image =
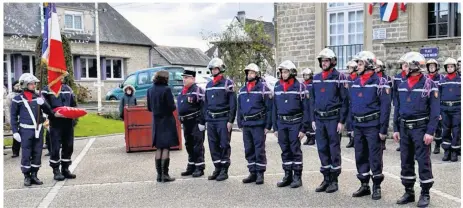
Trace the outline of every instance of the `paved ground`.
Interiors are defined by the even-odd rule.
[[[4,158],[4,207],[159,207],[398,207],[394,202],[403,194],[403,188],[400,182],[400,164],[399,153],[395,151],[396,144],[389,140],[384,155],[384,173],[386,177],[382,185],[383,199],[374,202],[370,197],[352,198],[351,193],[358,189],[353,149],[344,148],[346,141],[343,137],[342,159],[342,173],[340,177],[340,190],[333,194],[313,192],[322,179],[319,169],[320,164],[315,147],[303,146],[304,158],[303,187],[297,189],[277,188],[276,184],[283,175],[281,168],[280,150],[276,138],[272,135],[267,136],[267,149],[268,165],[264,185],[242,184],[241,180],[247,175],[247,171],[241,132],[234,132],[232,136],[232,161],[229,180],[222,182],[208,181],[205,176],[201,178],[180,177],[180,173],[185,167],[186,151],[172,151],[171,175],[178,179],[172,183],[157,183],[155,179],[154,152],[125,153],[123,136],[103,137],[75,141],[75,148],[71,170],[77,174],[77,179],[54,183],[52,176],[52,171],[47,162],[48,157],[43,156],[42,165],[39,176],[44,182],[43,186],[22,187],[23,177],[19,169],[20,158],[10,158],[11,150],[6,150],[9,155]],[[461,172],[460,163],[441,162],[442,155],[432,155],[435,183],[431,193],[432,207],[461,207]],[[213,168],[209,153],[206,150],[206,175],[210,174]],[[419,194],[419,184],[416,184],[416,189]],[[399,207],[414,207],[414,204]]]

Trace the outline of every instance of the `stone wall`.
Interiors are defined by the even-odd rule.
[[[277,13],[276,24],[278,33],[277,38],[277,58],[276,62],[278,66],[282,61],[287,60],[293,61],[298,69],[301,69],[305,67],[314,67],[315,47],[315,3],[278,3],[276,6],[276,15]]]

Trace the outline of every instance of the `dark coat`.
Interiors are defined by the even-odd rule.
[[[176,121],[173,113],[176,109],[173,95],[170,88],[165,84],[154,84],[147,92],[147,103],[148,109],[152,114],[152,121],[153,119],[152,128],[152,145],[159,149],[169,148],[179,145],[176,125]]]
[[[121,99],[119,107],[120,118],[124,119],[124,114],[123,116],[124,111],[124,107],[127,105],[128,106],[135,106],[137,105],[137,101],[135,95],[135,88],[130,85],[128,85],[123,88],[124,94],[124,95]],[[131,88],[132,92],[132,94],[130,95],[126,94],[125,92],[127,88]]]

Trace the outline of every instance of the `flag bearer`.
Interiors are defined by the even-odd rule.
[[[237,118],[239,128],[242,128],[246,160],[248,161],[248,167],[250,174],[247,178],[243,179],[242,183],[249,183],[264,184],[264,173],[266,170],[266,164],[267,164],[265,147],[266,135],[272,126],[271,118],[272,108],[272,93],[265,83],[263,79],[261,79],[259,67],[256,64],[252,63],[245,68],[246,80],[246,85],[240,89],[238,100],[238,114]]]
[[[447,73],[448,74],[444,78],[440,80],[439,87],[441,95],[440,99],[441,99],[440,107],[442,120],[443,133],[442,135],[443,139],[442,146],[444,150],[444,156],[441,160],[446,161],[450,160],[454,162],[458,161],[458,156],[461,151],[461,87],[461,78],[456,69],[457,61],[452,58],[448,58],[444,63],[444,67]]]
[[[438,88],[431,79],[426,78],[422,73],[426,70],[426,61],[422,54],[415,52],[410,52],[405,55],[404,60],[409,68],[407,75],[407,80],[401,83],[397,88],[397,102],[394,108],[394,133],[393,137],[396,142],[400,141],[401,163],[401,179],[405,189],[405,193],[397,202],[397,204],[405,204],[415,201],[414,186],[416,178],[415,171],[415,159],[418,163],[418,168],[421,190],[421,194],[417,206],[422,207],[428,206],[430,202],[430,195],[429,191],[433,184],[433,179],[430,155],[431,150],[430,145],[432,143],[434,134],[438,124],[440,111],[439,106],[440,100]]]
[[[313,72],[311,69],[307,68],[305,69],[304,69],[302,73],[304,80],[304,84],[306,85],[306,89],[308,92],[311,91],[312,85],[313,76]],[[307,140],[302,144],[307,145],[314,145],[315,143],[315,131],[312,127],[311,125],[310,116],[309,117],[309,123],[308,130],[306,133]],[[310,100],[310,96],[309,95],[309,99]],[[309,104],[310,104],[310,102],[309,100]],[[310,110],[310,107],[309,108]]]
[[[51,152],[49,162],[53,170],[54,180],[61,181],[65,179],[75,179],[77,175],[70,173],[69,166],[72,164],[71,157],[73,153],[74,141],[74,136],[73,119],[64,118],[60,115],[54,116],[53,115],[48,118],[50,122],[50,147]],[[75,107],[77,106],[75,96],[70,86],[62,84],[61,88],[56,97],[47,85],[44,87],[41,92],[46,102],[50,105],[51,109],[64,106]],[[62,147],[60,152],[60,146]],[[61,172],[60,169],[60,164],[61,166]]]
[[[427,78],[433,80],[436,85],[439,85],[439,81],[445,76],[439,74],[438,72],[440,67],[438,63],[435,59],[431,59],[427,61],[426,66],[428,74],[427,73]],[[435,135],[434,134],[435,146],[433,153],[435,154],[439,154],[440,153],[440,149],[442,142],[442,122],[440,121],[439,120]]]
[[[13,137],[16,141],[21,142],[21,169],[25,177],[24,182],[24,186],[31,186],[31,184],[41,185],[44,183],[37,178],[37,173],[41,165],[41,158],[43,146],[43,123],[46,119],[43,117],[43,113],[52,114],[51,110],[47,103],[40,96],[35,93],[36,83],[40,81],[36,77],[29,73],[25,73],[20,76],[19,83],[23,91],[12,99],[11,108],[11,125],[13,133]],[[37,121],[37,112],[40,115]]]
[[[340,135],[343,129],[348,113],[348,82],[345,76],[335,69],[337,58],[332,50],[325,48],[318,54],[319,67],[323,69],[322,73],[315,75],[314,78],[312,91],[310,92],[313,109],[312,114],[312,125],[316,132],[316,139],[319,156],[321,163],[320,171],[324,177],[323,182],[316,188],[315,192],[323,192],[332,193],[338,191],[338,177],[341,172],[341,160]]]
[[[397,74],[393,79],[393,86],[392,97],[393,105],[395,106],[397,102],[398,94],[397,90],[399,85],[403,82],[406,81],[408,72],[408,64],[405,63],[403,59],[404,57],[403,55],[398,61],[399,66],[401,70],[401,73]],[[396,149],[396,151],[400,151],[400,143],[399,145]],[[400,128],[399,126],[398,128]]]
[[[346,144],[346,148],[350,148],[354,147],[354,139],[352,122],[352,117],[350,109],[348,111],[348,116],[346,119],[346,126],[347,136],[349,137],[349,141],[347,145]],[[347,64],[347,68],[349,75],[347,78],[348,79],[348,83],[349,89],[353,84],[355,80],[356,80],[358,76],[357,71],[357,63],[354,61],[349,61]]]
[[[392,96],[393,78],[387,75],[385,71],[386,67],[386,66],[382,61],[377,59],[376,62],[376,67],[375,71],[378,77],[384,77],[386,80],[388,85],[389,85],[391,92],[391,98],[392,100]],[[382,150],[386,150],[386,140],[382,140]]]
[[[305,85],[296,79],[297,73],[295,65],[291,61],[287,60],[281,63],[278,68],[280,72],[280,81],[275,85],[274,90],[275,97],[272,116],[273,126],[275,134],[278,138],[278,142],[282,151],[281,155],[283,164],[282,166],[285,173],[283,180],[277,183],[277,187],[285,187],[289,185],[292,188],[296,188],[302,186],[301,178],[303,167],[303,158],[300,140],[304,137],[309,125],[309,108],[308,95],[306,92]]]
[[[218,58],[214,58],[209,62],[208,67],[214,79],[208,83],[206,87],[204,110],[205,119],[207,123],[207,133],[211,155],[215,169],[212,174],[207,179],[221,181],[228,179],[228,169],[230,165],[230,157],[231,149],[230,145],[231,133],[236,114],[236,105],[237,99],[234,90],[234,83],[229,79],[224,78],[222,74],[226,71],[225,65],[222,60]]]
[[[368,51],[363,51],[358,54],[357,60],[359,79],[355,80],[350,90],[350,108],[353,120],[356,165],[358,173],[357,176],[361,183],[361,187],[351,196],[356,197],[361,197],[371,194],[369,183],[371,177],[373,184],[373,188],[372,200],[379,200],[381,197],[381,189],[380,185],[384,178],[382,173],[383,161],[382,141],[386,140],[386,136],[388,128],[391,105],[391,90],[387,79],[379,76],[375,73],[376,63],[376,58],[374,54]]]
[[[197,86],[195,83],[196,72],[194,71],[184,69],[183,78],[184,88],[177,98],[177,107],[179,114],[179,118],[183,125],[185,144],[188,154],[188,163],[186,171],[181,173],[182,176],[187,176],[191,175],[194,177],[199,177],[203,175],[205,166],[204,159],[205,124],[204,117],[202,113],[204,94],[204,90]]]

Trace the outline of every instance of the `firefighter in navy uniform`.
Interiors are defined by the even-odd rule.
[[[426,62],[426,66],[428,74],[427,73],[427,78],[433,80],[436,85],[439,85],[439,81],[444,77],[438,73],[440,67],[438,63],[435,59],[431,59]],[[438,154],[440,153],[440,149],[442,142],[442,122],[440,121],[439,120],[435,135],[434,136],[435,146],[433,152],[434,154]]]
[[[461,151],[461,90],[461,78],[456,69],[457,61],[452,58],[447,58],[444,63],[444,67],[447,73],[447,74],[444,78],[440,80],[439,85],[440,96],[441,101],[440,106],[442,122],[443,131],[442,136],[443,139],[442,146],[444,150],[444,156],[441,160],[446,161],[450,160],[454,162],[458,161],[458,156]]]
[[[458,74],[461,74],[461,57],[459,57],[457,61],[457,70]]]
[[[53,170],[54,180],[61,181],[65,179],[75,179],[77,175],[70,173],[69,166],[72,164],[71,157],[73,153],[74,141],[74,136],[73,119],[65,118],[58,114],[57,116],[51,116],[48,118],[50,122],[50,143],[51,149],[49,163]],[[42,95],[47,103],[51,106],[51,109],[64,106],[73,107],[77,107],[76,99],[71,87],[62,83],[61,90],[56,97],[47,85],[42,90]],[[61,151],[59,150],[61,145]],[[61,170],[59,169],[61,164]]]
[[[199,177],[204,175],[205,164],[204,161],[204,150],[205,128],[205,121],[202,112],[204,96],[204,90],[197,86],[195,83],[196,72],[184,69],[183,78],[184,87],[177,98],[177,107],[179,115],[179,118],[183,126],[185,140],[185,144],[188,155],[188,163],[186,171],[181,173],[182,176],[187,176],[191,175],[194,177]]]
[[[357,176],[361,183],[361,187],[351,196],[356,197],[361,197],[371,194],[369,183],[371,177],[373,184],[373,188],[372,200],[379,200],[381,197],[381,184],[384,179],[382,172],[383,162],[383,152],[382,147],[388,130],[391,107],[391,90],[386,78],[378,76],[375,72],[376,64],[376,58],[374,54],[368,51],[363,51],[358,54],[357,59],[359,79],[356,79],[350,89],[350,109],[353,120],[356,164],[358,173]]]
[[[315,192],[323,192],[332,193],[338,191],[338,177],[341,172],[341,159],[340,138],[348,113],[348,81],[346,77],[335,69],[337,60],[333,51],[325,47],[317,57],[323,72],[314,76],[312,91],[310,93],[313,110],[311,110],[312,120],[312,125],[316,132],[316,139],[319,157],[321,162],[320,172],[324,175],[324,181],[316,188]]]
[[[43,146],[43,124],[46,119],[43,115],[43,113],[52,114],[51,110],[47,103],[40,96],[35,93],[35,89],[36,85],[39,81],[36,77],[29,73],[25,73],[20,76],[19,82],[20,86],[23,90],[20,94],[15,96],[12,100],[11,107],[11,125],[13,133],[13,137],[16,141],[21,142],[21,170],[25,177],[24,182],[24,186],[31,186],[31,184],[41,185],[44,183],[37,178],[37,173],[41,165],[41,158]],[[39,119],[37,122],[37,113],[40,113]],[[41,110],[38,112],[38,107]]]
[[[306,92],[305,85],[296,79],[297,73],[295,65],[291,61],[287,60],[281,63],[278,68],[280,72],[280,81],[275,84],[274,91],[275,96],[272,114],[273,128],[278,139],[278,142],[282,151],[281,155],[283,164],[282,166],[285,173],[283,180],[277,183],[277,187],[285,187],[289,185],[292,188],[297,188],[302,186],[301,178],[303,167],[303,157],[300,140],[304,137],[309,125],[309,106],[308,95]]]
[[[397,74],[393,79],[392,97],[393,105],[395,106],[397,102],[398,94],[397,90],[399,85],[403,82],[406,81],[408,72],[408,64],[405,64],[403,59],[405,55],[403,55],[398,61],[399,68],[401,69],[401,73]],[[396,151],[400,151],[400,143],[399,145],[396,149]],[[397,127],[400,128],[400,127],[401,126]]]
[[[346,119],[346,128],[347,136],[349,137],[349,141],[347,145],[346,144],[346,148],[350,148],[354,147],[354,139],[353,132],[352,117],[350,109],[348,109],[348,116]],[[357,65],[358,64],[354,61],[349,61],[347,64],[347,68],[349,75],[347,79],[348,79],[348,84],[349,88],[353,85],[354,81],[358,78]]]
[[[256,64],[252,63],[245,68],[246,80],[246,85],[241,88],[238,97],[238,116],[237,114],[238,127],[243,129],[243,137],[245,152],[245,156],[248,163],[248,167],[250,174],[248,177],[242,180],[243,183],[249,183],[264,184],[264,173],[266,170],[266,164],[267,164],[265,147],[266,135],[272,127],[271,114],[272,116],[272,93],[261,78],[259,68]]]
[[[311,69],[307,68],[305,69],[304,69],[302,73],[304,81],[304,84],[306,87],[307,94],[310,90],[311,92],[313,76],[313,72]],[[309,115],[309,121],[308,130],[306,133],[307,140],[302,144],[304,145],[314,145],[315,143],[315,132],[311,124],[310,117]],[[310,96],[309,95],[309,100],[310,100]],[[309,102],[310,105],[310,101]]]
[[[386,67],[384,63],[380,60],[377,59],[376,62],[376,67],[375,71],[377,75],[378,76],[382,78],[384,77],[386,79],[387,83],[389,86],[391,91],[392,92],[393,84],[393,78],[387,75],[385,71]],[[386,140],[382,140],[382,150],[386,150]],[[392,94],[391,92],[391,98],[392,100]]]
[[[419,179],[420,177],[421,194],[417,206],[422,207],[428,206],[430,202],[430,195],[429,191],[433,184],[433,177],[430,156],[431,149],[430,147],[439,120],[440,108],[439,110],[440,98],[438,89],[432,80],[422,74],[426,69],[426,61],[422,54],[415,52],[410,52],[405,55],[404,60],[409,68],[406,81],[402,82],[397,88],[398,96],[397,102],[394,108],[394,133],[393,137],[396,142],[400,141],[401,163],[401,179],[405,189],[405,193],[397,202],[397,204],[405,204],[415,201],[414,185],[416,180],[415,169],[415,156],[418,163]]]
[[[234,91],[234,82],[222,76],[227,67],[220,58],[214,58],[209,62],[208,67],[214,79],[207,84],[203,109],[207,126],[207,133],[212,160],[216,170],[207,179],[221,181],[228,179],[228,169],[230,165],[230,156],[231,152],[230,141],[233,124],[236,116],[237,102],[236,94]]]

